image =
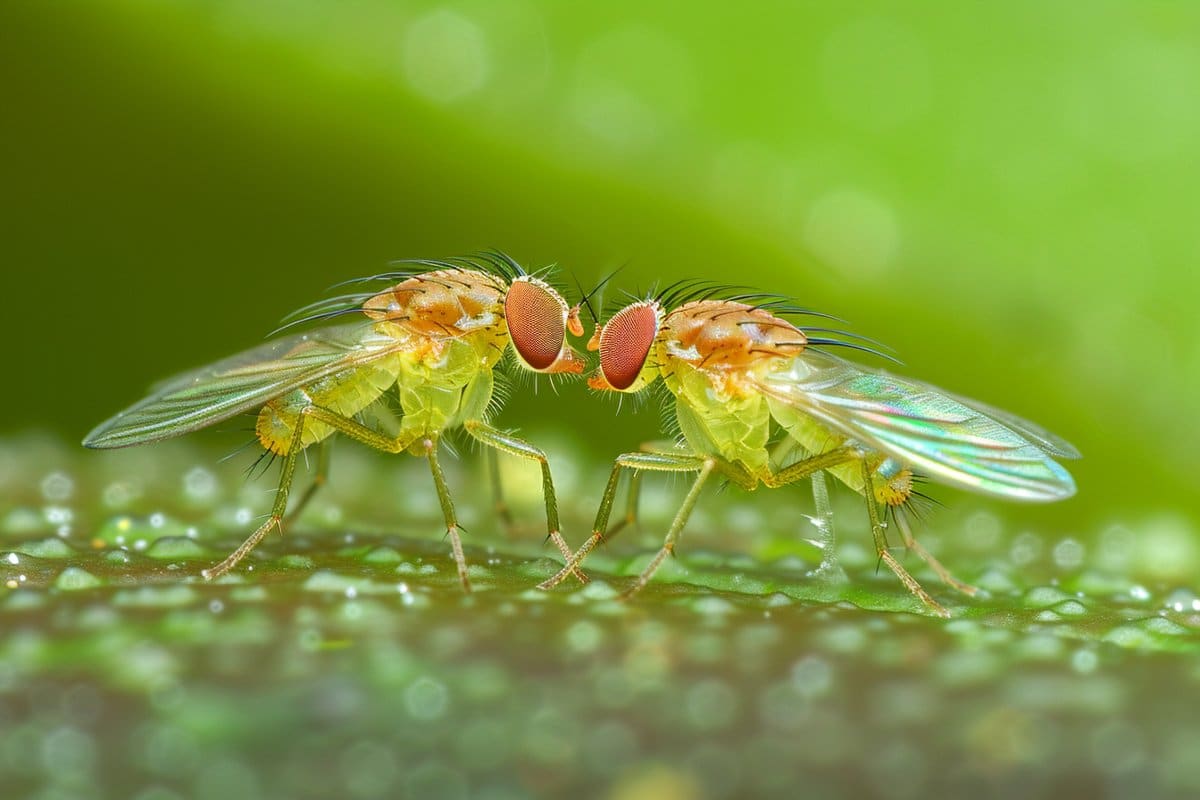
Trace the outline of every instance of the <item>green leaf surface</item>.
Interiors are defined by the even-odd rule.
[[[1200,604],[1195,585],[1171,577],[1194,566],[1195,553],[1158,551],[1171,565],[1148,563],[1142,542],[1115,528],[1090,537],[1010,529],[1003,517],[962,495],[917,533],[957,575],[984,590],[972,599],[940,585],[914,556],[905,562],[954,616],[934,618],[869,554],[864,515],[852,496],[837,497],[836,519],[848,581],[829,582],[807,576],[816,563],[804,491],[706,494],[678,555],[632,603],[616,598],[650,556],[685,487],[647,480],[642,522],[585,562],[593,582],[544,593],[533,586],[559,568],[558,554],[543,546],[536,473],[506,459],[501,474],[520,523],[512,533],[497,529],[475,458],[448,464],[464,521],[474,594],[461,591],[422,464],[413,458],[377,458],[347,446],[335,458],[332,482],[284,537],[270,536],[235,573],[209,584],[198,573],[236,545],[268,505],[271,477],[249,483],[202,451],[174,444],[101,456],[30,438],[1,444],[0,587],[0,756],[6,785],[22,796],[252,797],[523,796],[570,793],[611,797],[721,797],[789,795],[799,785],[816,794],[957,795],[983,786],[1042,795],[1078,775],[1163,795],[1191,790],[1200,782],[1190,698],[1200,680]],[[561,474],[567,539],[581,542],[607,467],[591,459]]]

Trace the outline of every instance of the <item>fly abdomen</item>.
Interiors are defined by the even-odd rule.
[[[338,372],[270,401],[260,410],[256,424],[256,435],[264,448],[282,456],[287,453],[300,415],[305,407],[315,405],[348,417],[354,416],[380,398],[382,394],[396,382],[401,366],[401,355],[393,354],[366,365]],[[300,443],[304,447],[323,440],[333,433],[334,429],[321,422],[308,419]]]

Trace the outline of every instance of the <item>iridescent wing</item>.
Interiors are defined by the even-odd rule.
[[[755,383],[765,394],[803,412],[866,447],[883,452],[935,480],[985,494],[1023,500],[1046,501],[1070,497],[1076,489],[1072,477],[1050,457],[1078,458],[1078,452],[1067,442],[1022,419],[968,399],[957,397],[927,384],[860,367],[828,354],[809,349],[789,363],[786,369],[757,376]]]
[[[274,341],[202,368],[175,377],[156,385],[149,396],[98,426],[85,439],[83,445],[93,448],[115,448],[156,441],[185,434],[259,407],[273,399],[332,374],[371,362],[403,346],[404,341],[377,333],[371,325],[355,323],[315,331]]]

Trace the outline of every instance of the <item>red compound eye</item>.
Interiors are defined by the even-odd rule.
[[[528,280],[519,280],[512,283],[505,297],[505,313],[509,334],[516,350],[523,361],[534,370],[546,370],[554,364],[564,345],[566,326],[566,315],[565,304],[551,289]]]
[[[634,383],[644,366],[658,332],[659,315],[655,305],[648,303],[638,303],[627,307],[614,315],[604,327],[600,335],[599,348],[600,366],[605,378],[614,389],[621,390],[627,389]]]

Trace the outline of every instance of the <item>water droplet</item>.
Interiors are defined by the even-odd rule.
[[[1141,585],[1134,585],[1129,590],[1130,595],[1135,601],[1143,602],[1150,599],[1150,593],[1148,589]]]
[[[10,552],[5,558],[8,563],[12,565],[16,565],[20,563],[18,555],[14,552]]]
[[[67,567],[54,582],[57,588],[69,591],[87,589],[102,585],[102,581],[87,571],[77,567]]]

